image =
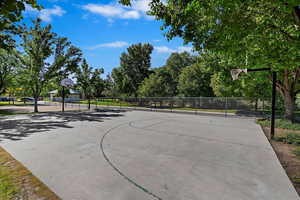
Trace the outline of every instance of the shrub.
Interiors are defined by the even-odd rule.
[[[300,159],[300,147],[297,147],[294,151],[295,155]]]
[[[291,121],[282,119],[276,119],[275,122],[275,128],[279,128],[293,130],[300,130],[300,123],[292,123]],[[270,127],[270,120],[267,120],[263,119],[265,120],[260,119],[260,120],[255,121],[262,126],[266,127]]]
[[[291,133],[282,133],[280,134],[279,134],[274,138],[276,142],[277,141],[282,142],[295,145],[300,146],[300,136],[299,134]]]

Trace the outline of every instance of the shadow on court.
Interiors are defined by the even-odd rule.
[[[123,116],[122,112],[126,111],[110,110],[99,110],[96,112],[82,112],[70,111],[62,113],[63,112],[48,112],[35,114],[31,115],[26,115],[6,116],[0,118],[0,142],[4,140],[8,140],[17,141],[36,133],[46,132],[54,129],[61,128],[74,128],[70,123],[79,121],[86,122],[86,121],[93,122],[103,122],[104,120],[108,120],[112,118],[119,117]]]

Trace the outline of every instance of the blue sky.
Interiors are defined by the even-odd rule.
[[[43,23],[52,23],[53,31],[62,36],[68,37],[71,42],[76,46],[82,49],[84,56],[92,67],[103,67],[106,73],[111,72],[112,68],[119,66],[119,58],[121,53],[125,51],[128,46],[132,44],[142,42],[142,43],[149,42],[154,46],[154,50],[152,54],[152,67],[158,67],[163,65],[170,54],[173,52],[191,51],[191,47],[187,46],[183,46],[183,42],[180,38],[176,38],[169,42],[163,35],[163,31],[160,30],[161,22],[155,20],[151,17],[146,15],[149,0],[136,0],[131,7],[125,7],[117,3],[117,1],[97,0],[39,0],[39,4],[43,6],[45,10],[37,11],[27,6],[25,13],[25,24],[38,15],[43,21]]]

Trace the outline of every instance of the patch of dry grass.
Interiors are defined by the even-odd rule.
[[[0,200],[9,199],[16,200],[14,199],[31,200],[36,200],[41,199],[48,200],[60,200],[60,198],[45,185],[37,178],[26,168],[19,162],[17,161],[8,153],[2,148],[0,146]],[[3,190],[1,190],[1,185],[3,186]]]

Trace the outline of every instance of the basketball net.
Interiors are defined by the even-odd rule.
[[[231,75],[233,80],[237,80],[239,76],[240,73],[243,72],[247,73],[247,69],[232,69],[231,71]]]

